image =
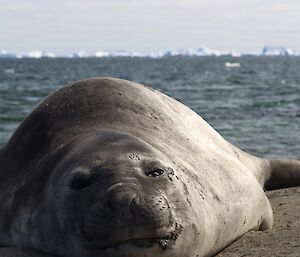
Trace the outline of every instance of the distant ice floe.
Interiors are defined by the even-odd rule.
[[[241,57],[242,55],[243,54],[233,51],[231,53],[232,58],[233,57]]]
[[[135,52],[131,52],[123,50],[121,50],[110,54],[111,57],[142,57],[143,55],[139,53]]]
[[[189,57],[212,56],[229,56],[237,58],[245,55],[250,56],[287,56],[298,55],[289,48],[282,46],[264,46],[261,52],[246,52],[242,53],[231,50],[233,51],[212,50],[206,47],[201,47],[194,49],[190,48],[186,49],[176,49],[164,51],[145,53],[132,52],[124,50],[112,52],[100,51],[102,50],[97,51],[93,54],[88,54],[82,50],[74,53],[68,56],[64,55],[58,57],[81,58],[94,57],[94,58],[117,57],[139,57],[156,58],[160,58],[172,56],[185,56]],[[57,56],[55,54],[44,51],[34,51],[27,53],[19,54],[9,53],[4,50],[0,50],[0,58],[54,58]]]
[[[221,52],[217,51],[213,51],[205,47],[200,47],[202,48],[194,49],[183,49],[169,50],[164,53],[163,56],[214,56],[219,56]]]

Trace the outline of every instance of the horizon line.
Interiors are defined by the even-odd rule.
[[[259,51],[249,51],[221,50],[212,50],[207,47],[191,48],[180,48],[161,51],[154,51],[146,53],[140,53],[142,52],[124,50],[112,51],[103,51],[99,50],[94,52],[93,54],[89,54],[83,50],[76,51],[71,54],[55,54],[46,50],[35,50],[28,52],[18,53],[8,52],[4,49],[0,50],[0,58],[6,58],[4,57],[13,58],[40,58],[44,57],[53,58],[65,57],[69,58],[73,58],[106,57],[153,57],[155,58],[167,56],[232,56],[237,57],[245,55],[251,55],[255,56],[266,55],[298,55],[298,53],[293,51],[291,48],[283,46],[270,45],[266,45]]]

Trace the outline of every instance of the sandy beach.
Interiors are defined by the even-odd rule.
[[[295,187],[293,188],[277,190],[267,192],[267,195],[270,200],[274,214],[274,226],[273,230],[259,232],[261,231],[253,231],[249,232],[229,246],[227,248],[217,255],[217,257],[226,257],[224,256],[237,257],[262,256],[267,257],[300,257],[300,187]]]

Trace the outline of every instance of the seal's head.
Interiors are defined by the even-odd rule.
[[[51,224],[50,228],[40,230],[47,231],[47,235],[40,235],[47,243],[41,241],[39,248],[43,249],[52,242],[49,252],[57,251],[57,254],[65,256],[112,256],[116,257],[151,256],[156,253],[160,256],[178,256],[170,252],[175,248],[179,248],[178,239],[183,231],[183,217],[188,216],[183,195],[178,190],[179,181],[171,161],[164,154],[145,142],[131,135],[114,132],[102,132],[81,138],[71,144],[70,149],[54,169],[49,179],[46,189],[47,207],[51,213],[43,223]],[[183,256],[181,250],[176,250],[179,256]]]

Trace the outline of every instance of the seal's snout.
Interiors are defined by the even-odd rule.
[[[122,217],[122,219],[129,219],[136,218],[138,215],[136,208],[141,202],[141,198],[136,190],[133,189],[128,187],[123,188],[118,190],[115,190],[112,192],[110,194],[107,201],[107,207],[111,209],[111,212]]]
[[[168,204],[166,198],[156,192],[141,192],[134,186],[118,183],[111,186],[106,190],[106,194],[102,200],[93,204],[84,217],[82,230],[84,235],[89,238],[102,238],[103,243],[105,240],[112,241],[126,241],[131,239],[148,238],[163,238],[169,235],[170,230],[174,223],[174,221],[170,206]]]
[[[138,226],[153,224],[155,226],[167,225],[170,221],[169,219],[172,217],[171,212],[166,199],[163,197],[150,192],[148,195],[139,191],[133,187],[127,186],[116,186],[118,188],[110,187],[114,189],[108,191],[107,200],[103,207],[110,213],[110,219],[121,226],[129,224],[134,224]]]

